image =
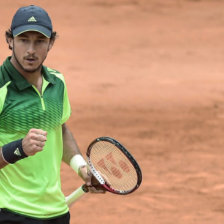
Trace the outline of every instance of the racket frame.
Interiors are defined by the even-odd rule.
[[[138,164],[132,155],[128,152],[126,148],[117,141],[114,139],[110,137],[99,137],[92,141],[89,146],[86,153],[87,158],[87,162],[89,166],[90,170],[94,176],[104,188],[108,191],[112,193],[121,195],[125,195],[129,194],[138,189],[142,181],[142,173],[140,168]],[[108,185],[100,174],[95,168],[93,164],[92,165],[90,157],[91,153],[91,150],[94,145],[101,141],[103,141],[108,142],[116,146],[126,157],[131,163],[134,167],[137,175],[137,182],[134,188],[131,189],[127,191],[122,190],[118,190],[114,189]]]

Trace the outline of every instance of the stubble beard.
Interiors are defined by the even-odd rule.
[[[47,57],[45,57],[38,67],[33,69],[26,69],[19,61],[17,57],[13,46],[12,52],[13,50],[13,55],[17,63],[22,70],[27,73],[33,73],[37,71],[40,71],[43,65],[43,63],[46,58]]]

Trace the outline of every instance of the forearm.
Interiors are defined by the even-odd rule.
[[[4,161],[6,160],[3,159],[2,153],[2,149],[0,146],[0,169],[4,168],[8,163]]]
[[[67,124],[63,124],[62,128],[63,132],[63,161],[69,165],[70,165],[70,162],[74,155],[75,156],[77,154],[81,154],[80,150],[71,132],[66,125]]]
[[[91,177],[88,175],[87,171],[87,165],[84,159],[81,154],[80,150],[71,132],[67,127],[66,124],[63,124],[63,161],[69,165],[89,186]]]
[[[88,187],[88,191],[92,192],[93,193],[105,193],[105,190],[99,189],[95,189],[95,187],[92,187],[92,175],[89,171],[88,173],[88,167],[86,162],[82,156],[79,148],[71,132],[67,127],[66,124],[63,124],[62,128],[63,132],[63,161],[69,165],[85,182]]]
[[[24,152],[22,144],[23,140],[24,139],[18,139],[18,140],[10,142],[7,144],[3,145],[0,149],[0,168],[4,168],[7,164],[13,164],[22,159],[26,158],[27,156]]]

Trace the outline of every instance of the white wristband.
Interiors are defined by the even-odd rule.
[[[79,168],[83,166],[86,166],[87,164],[83,157],[79,154],[76,154],[75,157],[74,155],[70,161],[70,165],[75,171],[77,173],[79,172]]]

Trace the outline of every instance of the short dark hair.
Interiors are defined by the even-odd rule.
[[[8,39],[9,38],[13,39],[14,37],[12,33],[12,31],[13,30],[9,29],[5,32],[6,42],[9,44]],[[57,32],[53,31],[55,32],[52,32],[50,39],[51,41],[55,41],[55,40],[58,36]],[[9,49],[12,50],[11,46],[9,45]]]

